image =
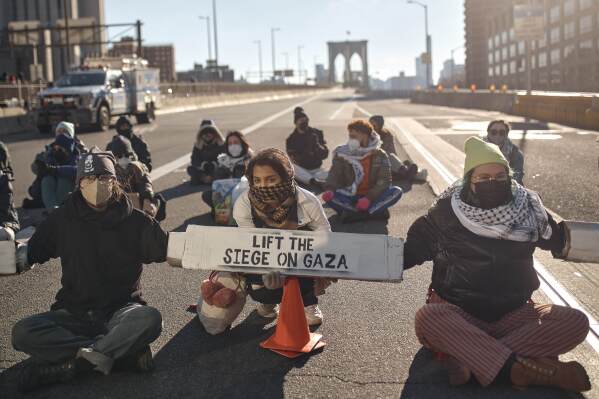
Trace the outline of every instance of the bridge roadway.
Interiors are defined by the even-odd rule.
[[[229,333],[216,337],[207,335],[192,314],[186,312],[187,306],[196,300],[203,274],[192,270],[173,269],[164,263],[146,266],[143,276],[144,297],[161,311],[164,319],[164,332],[153,345],[158,370],[149,375],[122,373],[107,378],[98,376],[43,390],[28,396],[34,398],[171,397],[279,397],[524,398],[563,398],[575,396],[551,389],[535,388],[522,392],[499,386],[483,389],[473,384],[458,389],[449,387],[444,370],[418,342],[414,334],[414,314],[424,301],[431,274],[431,264],[409,270],[401,284],[342,281],[330,288],[320,302],[326,319],[319,329],[329,344],[320,354],[291,361],[259,348],[258,343],[273,332],[274,323],[267,324],[255,314],[251,299]],[[154,125],[141,128],[151,148],[155,166],[155,188],[168,199],[168,217],[163,223],[164,229],[182,231],[187,224],[210,224],[209,209],[201,200],[201,189],[188,185],[183,156],[190,153],[200,119],[213,118],[223,131],[245,129],[252,146],[257,149],[273,146],[283,148],[285,139],[292,129],[292,108],[302,102],[313,126],[323,129],[330,148],[346,141],[345,125],[353,118],[381,112],[389,120],[403,156],[412,155],[419,158],[414,139],[441,165],[441,170],[423,158],[424,166],[431,170],[431,184],[407,186],[404,198],[392,209],[390,221],[342,225],[334,215],[330,218],[334,231],[387,234],[404,237],[411,223],[428,209],[434,199],[434,191],[444,184],[439,170],[454,171],[459,169],[459,151],[465,138],[478,132],[490,118],[504,117],[519,123],[523,121],[496,113],[410,104],[403,100],[380,100],[363,98],[345,91],[293,99],[162,115]],[[526,140],[516,142],[524,147],[527,163],[526,184],[541,192],[548,206],[563,217],[599,221],[597,174],[597,134],[553,125],[541,126],[542,130],[530,130],[536,126],[516,124],[526,130]],[[19,318],[47,310],[60,284],[60,261],[51,261],[24,275],[0,278],[0,398],[19,397],[15,389],[16,374],[24,355],[13,350],[10,344],[10,329]],[[599,298],[596,294],[599,277],[596,266],[554,262],[545,254],[538,257],[548,271],[594,319],[599,317]],[[33,176],[28,168],[32,158],[48,139],[33,133],[7,139],[16,169],[16,200],[19,205]],[[580,360],[588,370],[594,385],[599,384],[599,358],[591,339],[563,358]],[[89,145],[104,146],[114,131],[99,133],[85,133],[80,136]],[[23,219],[25,225],[35,220],[35,214],[25,212]],[[540,290],[534,297],[539,301],[548,301],[546,294]],[[599,397],[599,389],[588,392],[584,397]],[[454,152],[456,157],[441,157]]]

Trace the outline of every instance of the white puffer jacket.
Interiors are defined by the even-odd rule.
[[[296,192],[298,208],[298,227],[306,227],[313,231],[331,231],[330,225],[320,201],[314,194],[302,188],[298,187]],[[233,216],[239,227],[246,228],[255,228],[252,216],[250,201],[248,195],[249,188],[240,195],[234,205]]]

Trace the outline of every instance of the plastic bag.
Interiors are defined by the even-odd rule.
[[[198,300],[197,311],[198,317],[207,332],[212,335],[216,335],[222,333],[231,325],[241,312],[245,305],[247,293],[245,287],[245,279],[238,274],[226,272],[212,272],[209,278],[211,281],[220,283],[225,287],[234,290],[236,294],[236,298],[229,307],[223,308],[211,305],[204,301],[201,295]]]
[[[249,186],[247,179],[244,177],[240,179],[236,178],[215,180],[212,184],[212,202],[214,210],[214,220],[217,225],[236,225],[232,215],[234,203],[242,192]]]

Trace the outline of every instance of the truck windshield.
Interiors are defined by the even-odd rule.
[[[65,75],[59,79],[56,83],[57,87],[88,86],[104,85],[106,76],[105,73],[77,73],[75,74],[69,74]]]

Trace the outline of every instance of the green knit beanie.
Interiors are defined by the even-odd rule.
[[[497,145],[483,141],[482,139],[473,136],[466,140],[464,148],[466,156],[464,168],[464,177],[472,170],[478,166],[493,163],[497,163],[505,166],[509,171],[509,163]]]

